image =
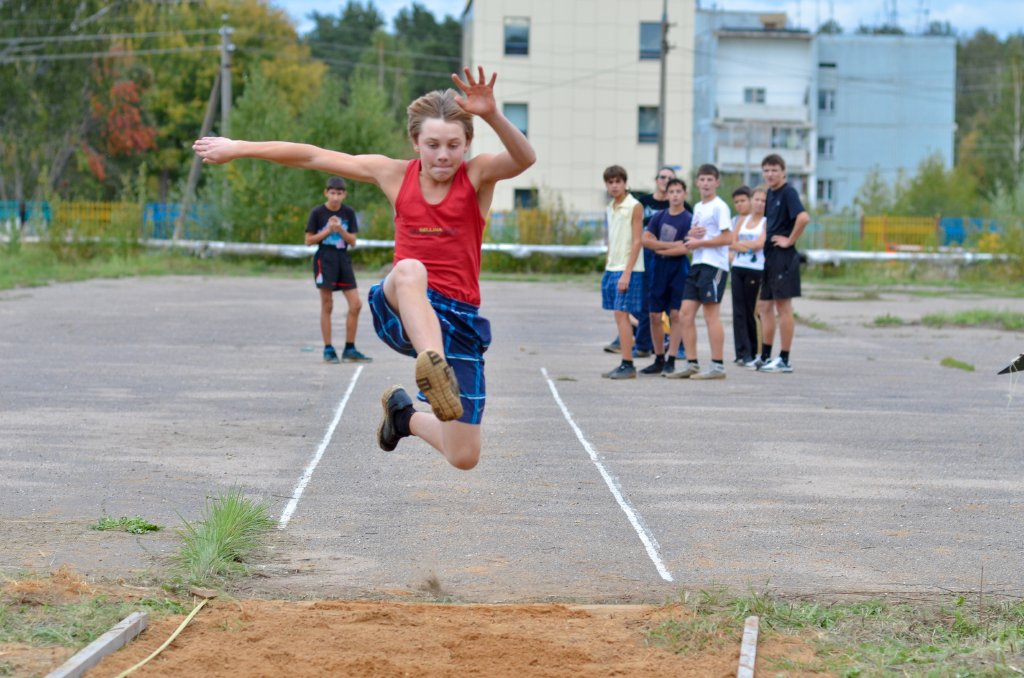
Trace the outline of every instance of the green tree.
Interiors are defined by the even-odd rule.
[[[867,174],[863,183],[854,199],[854,204],[861,213],[870,215],[891,213],[896,205],[896,193],[900,190],[902,179],[897,179],[894,186],[885,179],[879,166],[875,166]]]
[[[830,19],[821,25],[818,30],[818,34],[826,34],[837,35],[843,33],[843,28],[838,22],[833,19]]]
[[[417,67],[409,73],[409,87],[413,97],[437,89],[444,89],[451,86],[450,74],[459,72],[461,65],[461,49],[462,35],[460,22],[449,15],[438,23],[433,14],[417,1],[399,11],[394,20],[394,32],[399,45],[403,46]]]
[[[306,43],[310,46],[313,56],[322,60],[329,65],[331,71],[344,82],[347,82],[353,68],[359,62],[364,51],[371,46],[375,33],[384,27],[385,23],[383,16],[370,0],[365,5],[358,0],[348,0],[338,17],[313,11],[312,16],[314,27],[305,37]]]
[[[974,177],[958,168],[947,169],[943,158],[937,153],[921,161],[915,174],[897,191],[893,213],[910,216],[971,216],[979,213],[980,203],[978,198],[977,181]]]

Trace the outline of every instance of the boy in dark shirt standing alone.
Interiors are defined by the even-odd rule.
[[[321,307],[320,321],[324,344],[323,360],[328,363],[351,362],[368,362],[373,360],[355,349],[355,340],[359,314],[362,307],[350,258],[347,249],[355,246],[358,227],[355,211],[343,203],[347,193],[345,179],[335,176],[329,179],[324,192],[327,202],[312,209],[307,222],[305,240],[306,245],[319,245],[313,260],[315,283],[320,293]],[[346,342],[340,361],[332,342],[332,327],[333,293],[340,290],[344,293],[348,306],[346,321]]]

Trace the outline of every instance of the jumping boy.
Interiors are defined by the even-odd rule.
[[[686,187],[684,181],[674,178],[667,182],[666,193],[668,204],[667,209],[655,213],[642,234],[642,244],[651,254],[651,270],[644,273],[650,277],[650,285],[648,289],[648,306],[650,314],[650,328],[655,355],[655,362],[641,370],[641,374],[672,374],[675,370],[675,362],[681,336],[679,309],[682,303],[689,266],[687,256],[691,251],[685,240],[690,230],[692,215],[686,208]],[[669,313],[671,334],[666,358],[661,315],[665,312]]]
[[[763,364],[757,370],[772,373],[791,373],[790,353],[795,329],[792,299],[801,295],[799,257],[795,244],[810,220],[797,192],[786,180],[784,159],[776,154],[769,154],[762,162],[762,173],[769,190],[766,196],[766,220],[765,265],[761,297],[766,303],[766,312],[762,314],[762,352],[760,357]],[[780,356],[770,359],[776,326],[776,314],[781,346]]]
[[[346,319],[346,341],[341,360],[345,362],[369,362],[373,360],[360,352],[355,347],[358,319],[362,306],[348,249],[355,247],[358,224],[354,210],[343,202],[348,192],[343,178],[335,176],[328,179],[324,192],[326,202],[311,209],[306,226],[305,245],[319,245],[313,259],[314,280],[320,295],[320,322],[324,345],[323,358],[325,362],[337,364],[340,360],[332,344],[332,329],[333,293],[340,290],[344,294],[348,307]]]
[[[620,365],[601,376],[616,380],[637,378],[632,352],[634,337],[629,315],[638,315],[642,308],[644,261],[640,255],[643,207],[627,190],[628,175],[625,169],[616,164],[607,168],[603,174],[606,189],[611,199],[606,209],[608,249],[606,256],[606,265],[601,284],[603,309],[613,311],[618,334],[622,359]]]
[[[686,283],[680,315],[685,352],[688,359],[687,365],[666,376],[670,378],[724,379],[726,375],[724,364],[724,331],[720,316],[720,306],[727,283],[729,268],[729,246],[734,242],[729,207],[716,193],[720,181],[718,169],[714,165],[705,164],[698,167],[697,184],[701,199],[694,209],[691,231],[686,243],[694,253],[691,267]],[[712,363],[708,371],[700,372],[697,356],[697,334],[695,318],[698,308],[702,308],[708,332]]]
[[[395,207],[395,265],[383,281],[370,289],[369,303],[378,335],[394,350],[416,358],[416,382],[433,412],[416,411],[406,390],[395,385],[382,394],[383,417],[376,433],[379,446],[386,451],[394,450],[401,438],[415,435],[432,445],[455,467],[467,470],[478,464],[481,446],[480,426],[486,398],[483,354],[490,341],[489,322],[478,314],[480,257],[485,219],[497,181],[519,175],[535,162],[535,152],[525,137],[497,108],[493,90],[497,74],[488,81],[481,66],[476,79],[466,67],[464,80],[453,74],[452,79],[464,96],[452,90],[430,92],[408,106],[408,132],[418,158],[404,161],[380,155],[352,155],[298,143],[234,141],[222,138],[203,138],[192,146],[205,162],[222,163],[239,158],[256,158],[294,167],[318,170],[377,185]],[[501,153],[477,155],[467,161],[464,156],[473,139],[473,115],[480,117],[494,130],[505,149]]]
[[[755,313],[760,303],[758,299],[764,265],[765,220],[764,216],[765,192],[761,187],[752,191],[746,186],[741,186],[732,192],[733,203],[738,213],[734,221],[735,242],[731,245],[732,305],[733,328],[736,363],[749,367],[756,366],[758,345],[757,323]]]

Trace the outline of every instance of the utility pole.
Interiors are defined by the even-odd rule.
[[[190,210],[201,168],[202,162],[198,154],[193,154],[185,191],[178,215],[175,220],[174,230],[172,238],[176,241],[181,239],[184,233],[185,221]],[[214,83],[210,93],[200,133],[200,138],[207,136],[211,130],[217,105],[217,93],[220,86],[220,72],[215,75]]]
[[[657,160],[658,170],[665,165],[665,141],[666,117],[666,97],[667,57],[669,49],[668,36],[669,27],[667,13],[667,0],[663,0],[663,8],[661,22],[661,41],[659,95],[658,120],[658,137]]]
[[[231,111],[232,94],[231,71],[231,54],[235,46],[231,43],[230,38],[234,31],[228,24],[224,23],[219,32],[221,36],[221,51],[220,75],[221,91],[221,125],[220,134],[225,137],[229,136],[229,118]],[[222,20],[226,22],[228,15],[223,15]]]

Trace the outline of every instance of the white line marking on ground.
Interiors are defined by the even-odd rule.
[[[659,545],[653,535],[643,524],[642,520],[632,507],[623,494],[618,482],[607,470],[600,460],[600,455],[587,440],[580,429],[574,421],[569,411],[558,392],[546,369],[542,367],[541,372],[547,382],[555,400],[573,431],[604,479],[612,494],[634,528],[660,575],[666,581],[674,581],[673,577],[660,558],[658,551]]]
[[[750,616],[746,618],[741,645],[740,657],[737,674],[737,678],[753,678],[755,674],[756,657],[756,653],[759,629],[759,617],[755,616]]]
[[[297,506],[303,492],[310,480],[315,469],[329,444],[351,394],[364,366],[360,365],[353,374],[350,383],[339,404],[332,422],[326,431],[323,440],[293,491],[291,499],[283,511],[278,524],[278,529],[284,529],[287,525]]]

